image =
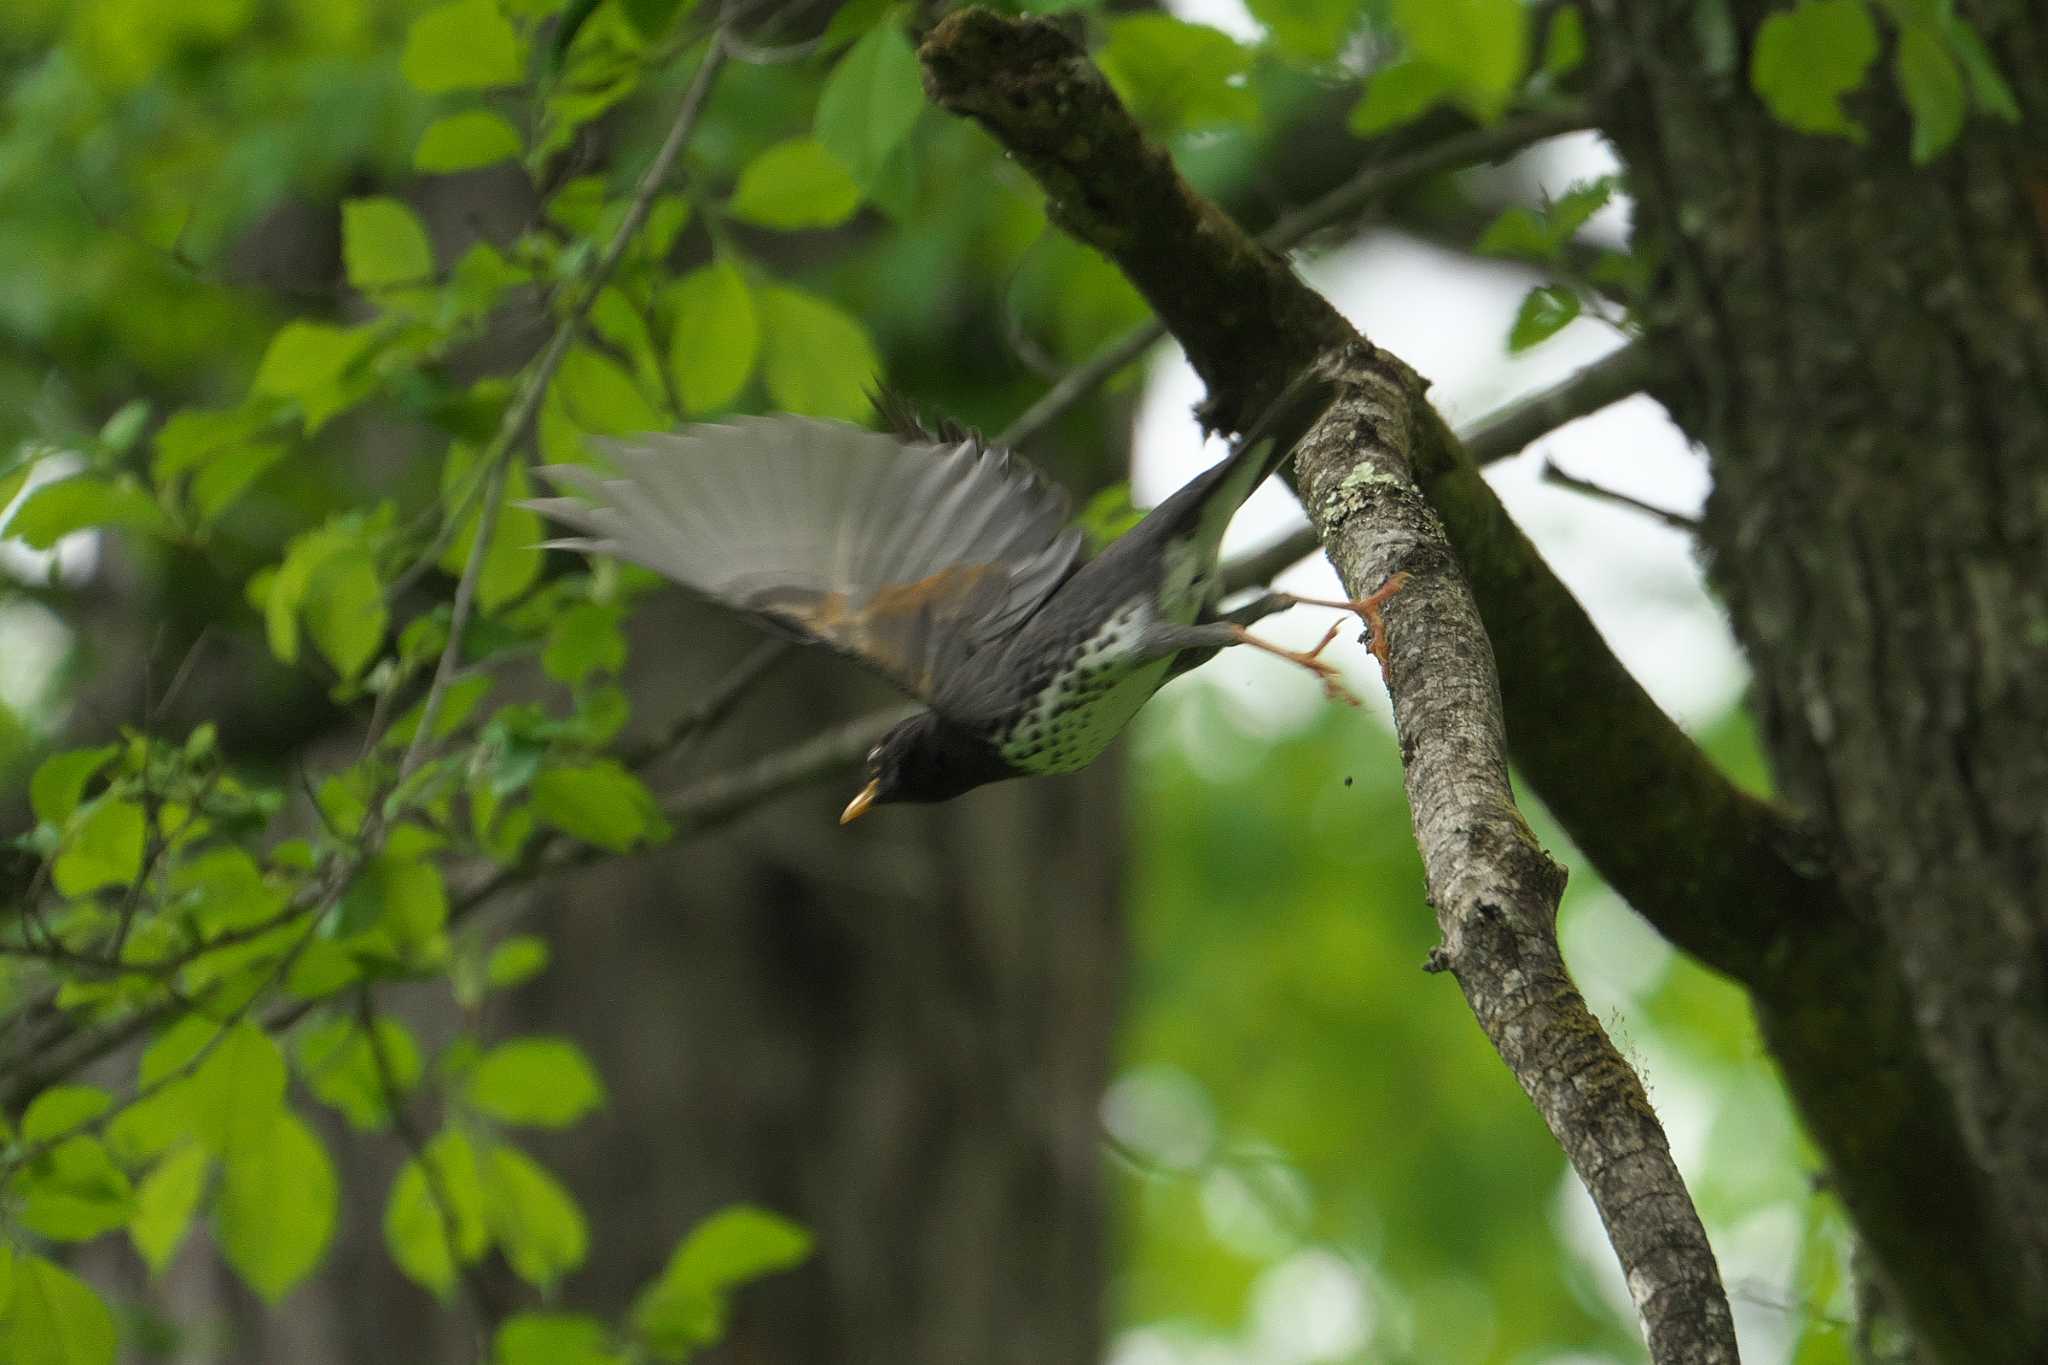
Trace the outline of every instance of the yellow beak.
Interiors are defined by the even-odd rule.
[[[880,784],[879,779],[873,779],[847,805],[840,816],[839,824],[843,826],[858,818],[873,804],[879,792]]]

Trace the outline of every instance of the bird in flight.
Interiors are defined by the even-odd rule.
[[[1162,684],[1232,644],[1250,645],[1315,671],[1331,697],[1356,703],[1321,654],[1340,627],[1307,652],[1287,649],[1249,634],[1251,623],[1294,604],[1329,606],[1359,613],[1371,627],[1374,653],[1387,659],[1379,607],[1401,587],[1400,573],[1367,598],[1343,603],[1268,592],[1239,610],[1220,614],[1219,548],[1229,519],[1323,413],[1337,392],[1328,380],[1306,375],[1291,386],[1216,465],[1194,478],[1093,558],[1083,561],[1066,494],[1019,457],[958,428],[931,434],[897,416],[903,435],[795,416],[749,416],[622,440],[594,442],[611,466],[550,465],[539,472],[568,495],[534,500],[532,507],[578,533],[549,545],[630,560],[798,639],[827,645],[878,670],[929,708],[891,729],[866,757],[867,782],[840,816],[843,825],[879,803],[942,801],[994,780],[1073,771],[1095,759]]]

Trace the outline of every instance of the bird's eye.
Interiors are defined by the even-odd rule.
[[[882,746],[878,745],[871,749],[866,757],[866,764],[871,767],[879,766],[882,750]]]

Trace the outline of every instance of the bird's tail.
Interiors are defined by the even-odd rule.
[[[1206,555],[1213,555],[1232,516],[1253,491],[1285,460],[1336,398],[1337,384],[1322,375],[1307,371],[1295,379],[1244,433],[1232,454],[1189,483],[1175,497],[1183,507],[1169,518],[1184,526],[1198,518],[1192,532]]]

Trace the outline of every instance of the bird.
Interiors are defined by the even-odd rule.
[[[1063,491],[1018,455],[950,422],[929,430],[894,400],[877,399],[894,432],[787,414],[735,416],[674,431],[590,442],[609,467],[562,463],[537,470],[561,494],[526,504],[571,532],[546,546],[633,561],[778,632],[854,656],[927,706],[886,733],[865,758],[866,783],[841,812],[843,826],[879,804],[944,801],[996,780],[1074,771],[1094,760],[1163,684],[1231,645],[1246,644],[1314,671],[1331,698],[1357,704],[1323,654],[1342,622],[1304,652],[1251,635],[1251,624],[1293,604],[1334,607],[1363,617],[1383,668],[1388,659],[1382,608],[1407,577],[1396,573],[1369,597],[1345,602],[1270,592],[1231,612],[1221,612],[1220,544],[1232,515],[1289,454],[1337,395],[1332,381],[1307,373],[1288,386],[1218,463],[1192,479],[1090,559]]]

